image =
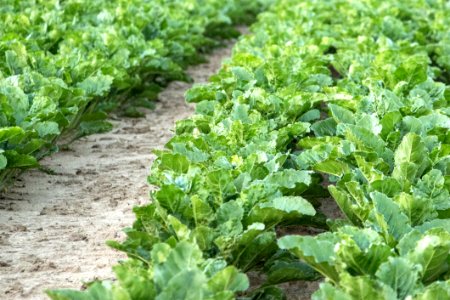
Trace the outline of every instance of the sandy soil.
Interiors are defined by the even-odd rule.
[[[154,158],[150,150],[157,148],[162,148],[171,136],[175,121],[187,117],[193,112],[193,108],[184,103],[184,92],[192,85],[174,81],[160,96],[160,100],[154,111],[147,111],[145,118],[135,119],[123,118],[114,120],[114,130],[110,133],[93,135],[79,140],[71,145],[71,150],[57,153],[43,160],[42,165],[55,171],[58,175],[49,175],[36,170],[25,172],[5,194],[0,196],[0,299],[46,299],[43,290],[51,288],[80,288],[83,282],[99,278],[108,278],[112,276],[111,266],[126,256],[107,247],[105,241],[111,239],[119,239],[123,236],[121,229],[132,225],[134,218],[132,211],[133,206],[147,203],[149,188],[146,183],[149,168]],[[225,48],[217,50],[208,57],[208,63],[192,67],[188,72],[196,82],[204,82],[218,70],[223,59],[230,56],[231,44]]]

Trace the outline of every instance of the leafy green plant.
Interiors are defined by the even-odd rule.
[[[263,8],[270,1],[229,1],[225,4],[220,1],[189,0],[157,1],[133,0],[97,1],[15,0],[2,2],[0,9],[0,58],[0,127],[2,131],[0,141],[0,190],[2,190],[6,180],[19,170],[38,166],[38,161],[42,156],[57,150],[58,143],[65,143],[83,135],[110,130],[111,126],[105,119],[108,112],[120,106],[124,106],[129,115],[139,115],[134,108],[139,105],[149,107],[149,101],[155,100],[159,91],[171,80],[190,80],[184,71],[187,65],[202,61],[202,53],[219,44],[221,39],[238,36],[233,24],[243,21],[243,15],[256,14],[256,10]]]
[[[317,1],[279,0],[268,12],[261,14],[251,33],[236,44],[232,59],[205,85],[195,86],[186,95],[187,101],[196,103],[196,115],[176,123],[176,134],[161,152],[159,150],[148,181],[160,188],[151,195],[153,203],[135,209],[137,219],[132,228],[125,229],[128,237],[124,242],[108,242],[112,246],[127,253],[132,260],[141,262],[142,270],[153,270],[156,262],[151,253],[162,242],[174,248],[179,243],[187,243],[202,250],[203,259],[219,259],[243,272],[251,271],[265,275],[266,280],[255,290],[233,295],[247,299],[283,299],[283,292],[275,286],[285,281],[326,279],[313,299],[446,299],[449,294],[449,148],[450,97],[447,72],[449,10],[446,1]],[[333,198],[343,212],[344,219],[327,220],[322,204],[326,198]],[[293,228],[306,227],[322,233],[316,236],[284,235]]]

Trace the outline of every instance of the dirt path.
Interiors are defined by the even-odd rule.
[[[149,168],[154,158],[150,151],[155,148],[162,148],[171,136],[175,121],[187,117],[193,112],[193,108],[184,103],[184,93],[191,85],[174,81],[161,95],[155,111],[148,111],[145,119],[120,119],[114,122],[114,130],[110,133],[93,135],[75,142],[70,151],[60,152],[42,161],[42,165],[56,171],[59,175],[48,175],[35,170],[24,173],[10,190],[0,198],[0,299],[46,299],[43,290],[50,288],[81,288],[82,282],[100,278],[112,277],[111,266],[126,256],[107,247],[105,240],[122,238],[121,229],[131,225],[134,219],[131,207],[148,202],[149,187],[145,184]],[[223,59],[230,56],[231,44],[227,47],[216,51],[208,57],[208,63],[193,67],[188,71],[196,82],[204,82],[218,70]]]

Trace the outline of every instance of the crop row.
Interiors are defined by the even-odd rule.
[[[148,182],[160,188],[152,194],[152,204],[135,208],[137,219],[133,227],[126,230],[128,237],[123,243],[108,242],[114,247],[127,253],[130,259],[114,267],[118,281],[93,283],[87,291],[57,290],[48,293],[54,299],[107,299],[283,299],[283,292],[276,284],[288,281],[326,279],[312,299],[450,299],[450,109],[450,63],[450,4],[444,0],[380,1],[376,0],[354,1],[343,0],[321,1],[279,0],[252,28],[252,32],[236,45],[232,59],[205,85],[195,86],[186,95],[187,101],[197,103],[195,116],[177,123],[175,136],[158,155]],[[328,219],[322,204],[332,197],[346,216],[342,219]],[[250,291],[246,272],[261,273],[264,283]],[[323,232],[318,235],[284,235],[296,231]]]
[[[124,0],[106,1],[70,0],[66,1],[50,0],[1,0],[0,5],[0,88],[0,191],[8,178],[18,170],[38,166],[37,160],[44,155],[57,150],[57,139],[64,143],[82,135],[109,130],[112,126],[105,120],[106,112],[123,105],[127,115],[139,115],[136,106],[150,107],[161,87],[171,80],[189,80],[183,71],[186,66],[202,60],[201,53],[217,44],[219,39],[237,36],[233,24],[247,20],[269,1],[229,1],[225,4],[220,1],[191,0],[187,1],[176,0],[166,1]]]

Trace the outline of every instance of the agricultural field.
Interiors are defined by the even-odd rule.
[[[7,1],[0,8],[1,33],[0,98],[0,182],[6,202],[11,193],[18,197],[17,177],[30,202],[34,201],[26,177],[43,176],[33,170],[16,177],[24,169],[37,168],[55,178],[54,166],[38,160],[59,150],[82,149],[87,157],[99,147],[105,152],[121,150],[99,169],[102,159],[91,154],[90,173],[81,171],[69,197],[83,195],[79,206],[95,206],[103,212],[89,219],[88,227],[115,217],[95,196],[100,185],[117,207],[134,205],[133,216],[125,215],[124,236],[112,235],[106,245],[124,254],[102,278],[88,278],[82,289],[65,288],[65,281],[47,286],[46,295],[55,300],[134,299],[214,299],[415,300],[450,299],[450,2],[445,0],[363,0],[303,0],[243,1],[190,0],[156,1],[29,1]],[[198,65],[213,48],[226,46],[240,34],[237,25],[253,23],[233,47],[230,59],[213,52],[210,65]],[[126,144],[123,148],[101,144],[103,135],[91,135],[112,130],[110,138]],[[184,92],[185,85],[175,81],[197,82],[185,94],[186,105],[170,91]],[[0,216],[2,230],[10,219]],[[90,184],[92,193],[83,193],[85,185]],[[91,149],[75,146],[91,142]]]

